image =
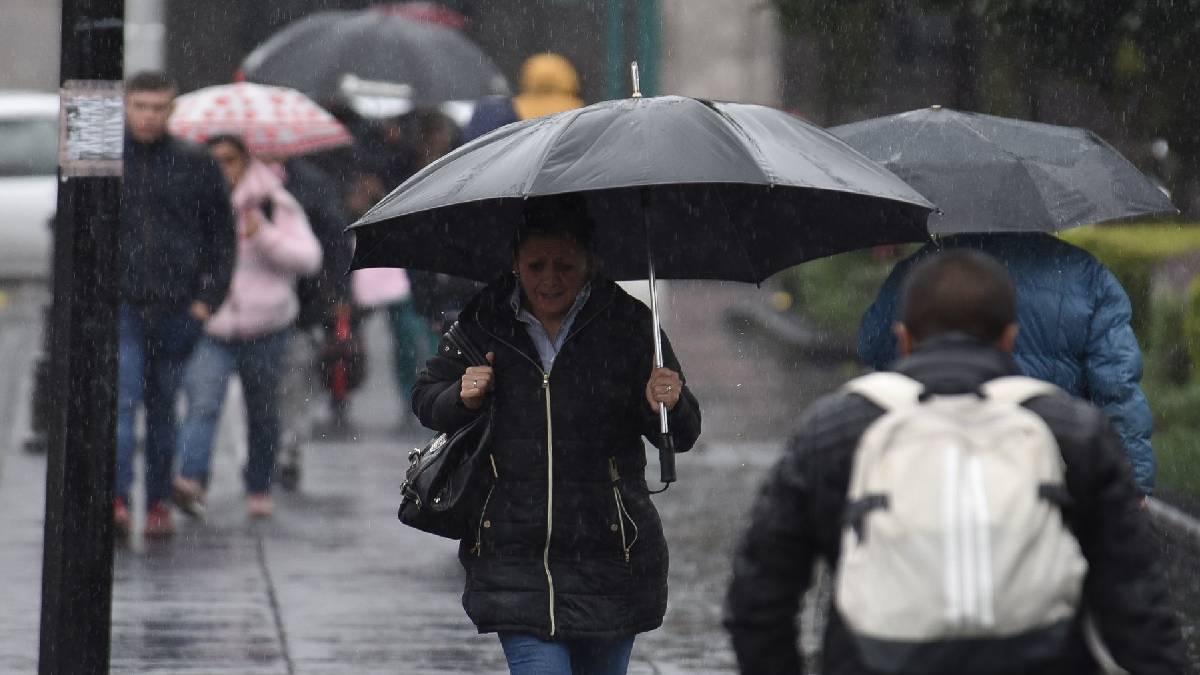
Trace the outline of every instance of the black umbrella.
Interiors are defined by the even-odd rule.
[[[1176,211],[1170,200],[1114,148],[1087,130],[932,107],[831,128],[832,133],[869,157],[881,163],[937,205],[942,212],[929,216],[929,230],[937,235],[973,232],[1054,231],[1121,218]]]
[[[365,114],[373,106],[388,114],[401,114],[413,105],[434,105],[449,101],[474,101],[487,95],[508,94],[507,82],[488,56],[459,31],[436,23],[414,19],[383,6],[360,11],[330,11],[314,13],[283,28],[249,54],[241,65],[242,76],[248,81],[295,88],[319,100],[346,100]]]
[[[822,130],[778,110],[759,106],[669,96],[611,101],[506,126],[461,147],[412,177],[369,211],[353,227],[357,242],[354,267],[391,266],[431,270],[487,281],[509,269],[514,228],[524,220],[525,199],[552,199],[557,195],[582,195],[597,226],[592,240],[608,275],[617,280],[650,278],[656,357],[661,362],[654,279],[723,279],[758,283],[779,270],[811,259],[866,246],[928,239],[924,221],[932,206],[901,180]],[[664,481],[673,480],[673,458],[663,453]]]

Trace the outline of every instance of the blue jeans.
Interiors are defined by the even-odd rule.
[[[624,675],[627,671],[635,636],[606,641],[594,640],[543,641],[531,635],[511,633],[500,633],[499,638],[509,667],[510,675]]]
[[[187,367],[183,387],[187,400],[187,414],[179,432],[180,476],[208,485],[213,445],[229,379],[236,372],[241,380],[246,408],[248,460],[244,475],[247,492],[252,494],[269,492],[280,439],[280,385],[282,360],[291,335],[290,328],[253,339],[227,342],[206,335],[201,338]]]
[[[135,423],[138,407],[144,405],[146,432],[144,449],[146,466],[145,487],[148,507],[169,497],[171,471],[176,439],[175,400],[185,362],[200,332],[200,324],[184,308],[142,307],[122,304],[119,309],[118,381],[117,386],[117,455],[115,496],[130,504],[130,492],[134,477]]]

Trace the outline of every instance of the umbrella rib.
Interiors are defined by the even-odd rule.
[[[1046,203],[1046,195],[1041,183],[1030,174],[1029,161],[1024,157],[1006,148],[1001,144],[993,140],[981,131],[970,124],[969,118],[955,117],[955,122],[990,145],[1012,161],[1025,177],[1038,195],[1038,202],[1046,222],[1052,224],[1057,229],[1061,228],[1062,223],[1050,210]]]
[[[535,182],[540,175],[546,159],[554,146],[570,127],[578,120],[579,116],[578,110],[582,110],[581,108],[571,112],[571,117],[548,141],[543,149],[540,157],[535,165],[536,170],[532,172],[520,194],[527,197],[532,189]]]
[[[903,139],[901,147],[896,148],[900,151],[901,155],[911,143],[916,141],[924,129],[931,122],[928,115],[921,119],[918,127],[907,138]]]
[[[768,184],[772,186],[777,183],[776,178],[768,168],[762,151],[750,136],[735,118],[721,110],[713,103],[697,99],[693,99],[699,101],[702,106],[714,112],[736,131],[736,135],[741,146],[748,152],[755,164],[762,172]]]

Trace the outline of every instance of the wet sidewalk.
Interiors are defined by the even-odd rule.
[[[403,527],[394,517],[408,449],[426,439],[424,430],[399,430],[382,321],[368,323],[371,377],[354,402],[355,438],[317,440],[306,450],[301,488],[293,493],[276,488],[277,512],[271,520],[254,522],[245,516],[239,477],[244,432],[239,414],[224,419],[206,520],[180,518],[175,539],[150,543],[137,536],[114,557],[112,673],[211,675],[506,673],[495,635],[478,636],[460,606],[462,579],[455,543]],[[773,360],[753,337],[723,328],[722,308],[757,299],[753,287],[679,284],[664,293],[664,323],[704,409],[704,433],[698,448],[678,459],[679,482],[656,498],[671,550],[670,601],[663,628],[638,637],[630,672],[636,675],[711,674],[736,672],[726,636],[719,624],[731,553],[753,496],[797,410],[842,374],[819,371],[798,362]],[[28,427],[31,364],[40,333],[41,290],[0,290],[0,579],[0,674],[36,672],[46,458],[21,449]],[[1196,550],[1169,549],[1167,563],[1185,633],[1194,650],[1198,644]],[[804,645],[814,648],[815,636],[808,629]]]
[[[246,517],[239,478],[240,418],[225,419],[216,457],[207,517],[202,522],[177,515],[178,532],[172,540],[152,543],[137,536],[114,555],[112,673],[287,674],[505,673],[503,659],[495,635],[477,635],[460,606],[462,573],[456,559],[456,543],[406,528],[395,517],[407,451],[427,437],[420,429],[397,430],[396,400],[392,392],[381,321],[368,325],[372,376],[354,403],[356,438],[314,442],[305,453],[303,479],[297,492],[276,489],[277,507],[274,518],[255,522]],[[754,357],[749,346],[712,334],[676,338],[686,368],[690,360],[707,421],[719,419],[724,430],[707,426],[703,445],[678,461],[679,483],[657,498],[671,548],[670,604],[663,628],[638,637],[630,673],[734,673],[732,653],[718,622],[731,550],[758,481],[777,449],[775,421],[730,415],[719,399],[744,390],[742,380],[780,378],[743,362]],[[0,674],[36,671],[45,459],[18,449],[27,413],[27,344],[32,308],[23,315],[0,315],[0,362],[7,371],[0,393],[0,416],[14,436],[0,450],[0,573],[5,578],[0,603]],[[690,303],[716,301],[706,290],[700,298],[677,297],[675,316],[664,319],[667,330],[682,336],[691,332]],[[686,342],[721,354],[687,353]]]

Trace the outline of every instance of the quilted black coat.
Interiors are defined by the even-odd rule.
[[[468,576],[462,604],[480,632],[509,631],[535,635],[542,639],[609,638],[649,631],[661,625],[666,608],[668,555],[661,522],[647,490],[643,436],[657,442],[658,417],[645,400],[644,389],[653,364],[652,324],[649,310],[609,280],[593,280],[590,297],[574,321],[550,372],[544,373],[533,342],[510,306],[515,280],[506,275],[479,292],[460,313],[460,326],[482,351],[495,352],[494,417],[491,450],[498,479],[488,486],[458,554]],[[441,432],[456,429],[474,416],[458,399],[465,362],[443,343],[420,376],[412,396],[413,410],[426,426]],[[700,431],[700,410],[686,385],[670,417],[677,453],[691,449]],[[679,365],[664,336],[664,359],[668,367],[679,372]]]
[[[840,390],[815,401],[798,422],[799,429],[762,488],[736,556],[733,577],[726,599],[724,624],[730,632],[742,673],[757,675],[799,675],[805,671],[798,648],[796,614],[818,557],[836,568],[840,552],[846,492],[860,435],[885,411],[860,395]],[[1023,405],[1044,420],[1057,440],[1065,465],[1065,482],[1072,506],[1066,512],[1067,522],[1078,539],[1088,564],[1083,599],[1114,659],[1127,671],[1141,675],[1175,675],[1187,672],[1184,647],[1159,558],[1160,551],[1120,446],[1103,412],[1085,403],[1060,394],[1033,398]],[[959,394],[976,391],[983,382],[1020,372],[1011,356],[961,334],[926,339],[912,355],[896,363],[896,370],[921,382],[931,394]],[[1072,624],[1068,638],[1053,661],[1031,665],[1015,641],[991,672],[1009,675],[1088,675],[1102,671],[1084,644],[1081,613]],[[822,650],[821,672],[830,675],[870,675],[837,609],[830,610]]]

